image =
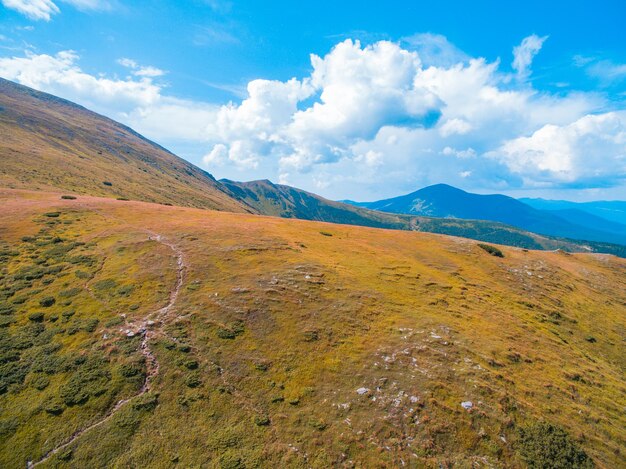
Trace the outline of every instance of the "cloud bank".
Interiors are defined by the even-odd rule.
[[[468,57],[439,35],[417,35],[399,42],[381,41],[368,45],[349,40],[338,43],[324,56],[311,55],[311,73],[284,81],[257,79],[248,83],[245,98],[223,105],[182,100],[168,95],[163,71],[124,57],[118,61],[127,77],[92,76],[79,68],[77,54],[67,50],[53,56],[29,53],[22,57],[0,59],[0,76],[71,99],[121,121],[161,143],[204,155],[204,165],[219,176],[244,179],[265,177],[338,198],[350,197],[371,198],[392,195],[441,181],[471,189],[502,191],[537,188],[622,187],[626,184],[626,111],[617,109],[606,112],[610,104],[600,94],[588,93],[551,94],[534,89],[528,80],[533,60],[547,38],[531,35],[514,48],[513,73],[507,72],[498,60],[491,62],[481,57]]]

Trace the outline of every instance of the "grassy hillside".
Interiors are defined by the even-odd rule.
[[[382,213],[356,207],[346,204],[329,200],[303,190],[284,185],[274,184],[268,180],[261,180],[246,182],[239,182],[223,179],[218,182],[224,185],[235,198],[250,207],[255,213],[286,218],[294,218],[373,227],[399,229],[411,229],[410,218],[393,214]]]
[[[127,127],[70,102],[14,83],[0,78],[0,187],[39,189],[60,189],[74,193],[134,199],[179,205],[241,212],[246,209],[231,198],[212,176],[139,135]]]
[[[298,189],[265,181],[242,183],[224,180],[218,182],[208,173],[181,159],[122,125],[70,102],[11,82],[0,78],[0,187],[42,190],[62,190],[68,193],[93,195],[236,212],[247,212],[276,216],[382,228],[428,231],[469,237],[474,239],[536,249],[562,249],[567,251],[604,252],[626,256],[626,248],[606,243],[580,242],[541,236],[503,224],[465,220],[450,221],[380,212],[329,200]]]
[[[561,250],[572,252],[601,252],[626,257],[626,246],[607,243],[566,239],[539,235],[513,226],[493,221],[443,218],[396,214],[363,208],[340,202],[331,201],[299,189],[283,185],[274,184],[267,180],[244,182],[237,182],[224,179],[220,181],[234,197],[255,213],[286,218],[294,218],[373,227],[420,231],[452,235],[530,249]]]
[[[604,255],[530,251],[499,246],[504,258],[496,257],[469,240],[431,234],[353,227],[80,196],[74,200],[61,199],[61,194],[0,190],[0,319],[0,467],[25,467],[29,460],[41,467],[316,467],[525,467],[527,460],[540,461],[552,441],[565,462],[578,461],[578,467],[616,468],[623,464],[626,426],[623,340],[626,329],[626,260]]]

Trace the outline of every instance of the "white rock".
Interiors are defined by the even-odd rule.
[[[470,401],[465,401],[461,403],[461,405],[464,409],[468,410],[472,409],[473,405],[474,404]]]
[[[367,388],[363,387],[356,389],[357,394],[362,395],[363,395],[369,392],[370,390]]]

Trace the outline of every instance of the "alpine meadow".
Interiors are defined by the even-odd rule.
[[[0,468],[317,468],[447,468],[616,469],[626,467],[626,59],[626,7],[621,1],[543,3],[533,0],[518,8],[490,1],[475,5],[453,0],[434,5],[397,1],[385,5],[234,1],[0,0]]]

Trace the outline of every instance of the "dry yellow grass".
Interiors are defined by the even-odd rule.
[[[2,274],[5,279],[43,253],[25,250],[25,235],[86,242],[74,251],[93,258],[88,282],[74,280],[78,267],[63,260],[67,276],[23,289],[30,299],[15,306],[15,322],[3,330],[14,333],[29,323],[28,315],[41,310],[38,300],[74,286],[81,289],[75,304],[84,316],[100,319],[95,332],[58,332],[50,342],[62,344],[59,352],[104,356],[112,386],[83,404],[66,406],[60,416],[43,411],[44,400],[55,397],[74,371],[52,374],[46,390],[38,391],[29,385],[37,373],[29,372],[23,384],[13,384],[0,398],[3,435],[0,445],[0,466],[19,467],[38,460],[74,432],[103,416],[119,398],[137,395],[142,380],[122,380],[117,370],[129,363],[142,363],[138,338],[128,338],[114,320],[122,314],[135,325],[164,305],[176,281],[176,255],[164,245],[148,238],[156,233],[180,250],[185,260],[183,286],[170,314],[155,326],[149,345],[160,365],[150,392],[134,399],[108,421],[81,436],[43,464],[76,467],[326,467],[524,467],[518,453],[516,428],[539,419],[563,426],[601,468],[620,467],[625,449],[624,335],[626,323],[626,260],[610,256],[528,251],[500,246],[505,258],[492,257],[470,240],[430,234],[382,230],[79,196],[77,200],[61,200],[60,193],[1,190],[0,239],[17,254],[9,258]],[[44,314],[63,313],[60,300]],[[463,401],[472,401],[471,411],[460,406]]]

